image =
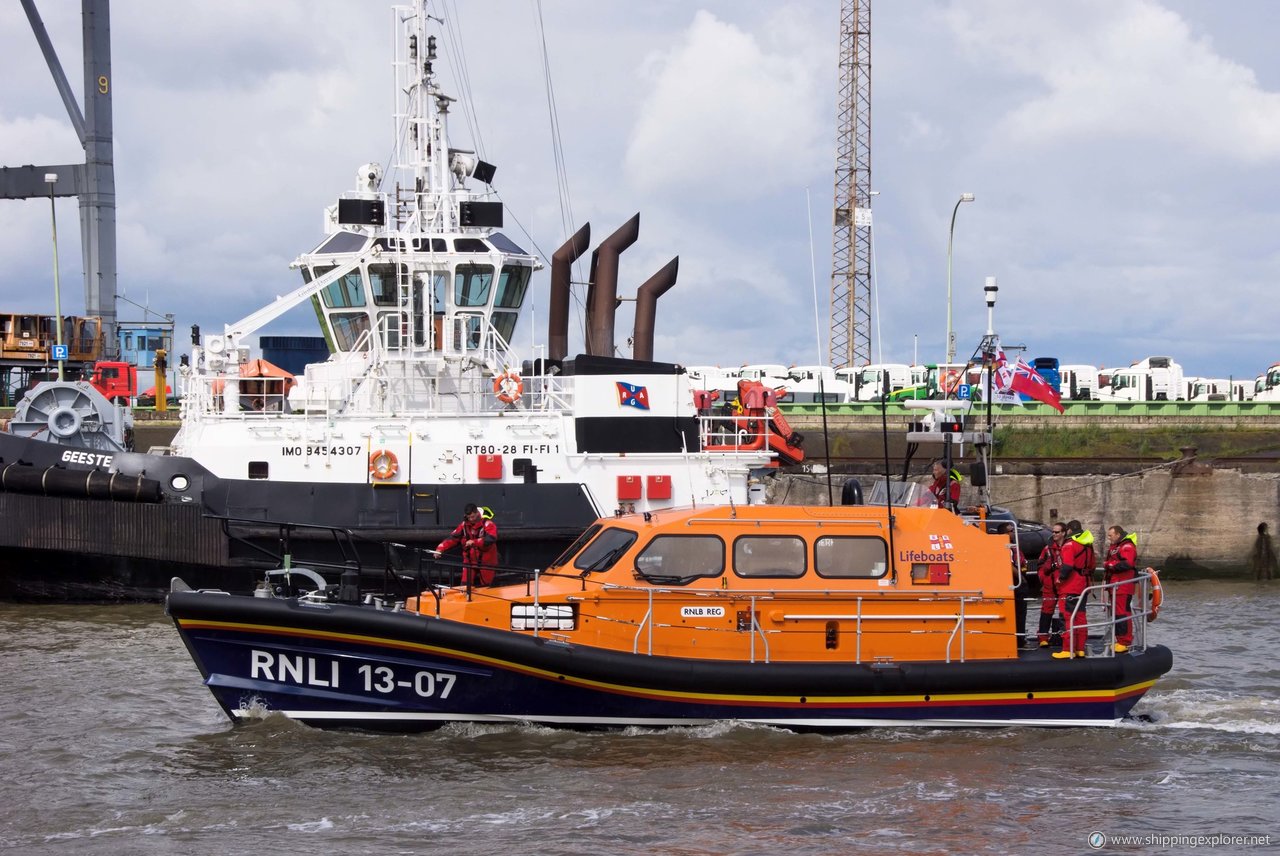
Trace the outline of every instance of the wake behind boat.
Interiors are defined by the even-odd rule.
[[[99,407],[50,391],[22,434],[0,434],[0,597],[61,600],[160,599],[175,572],[199,586],[248,591],[259,570],[276,566],[281,537],[297,561],[345,561],[331,539],[310,537],[320,526],[419,545],[433,543],[454,526],[468,502],[490,507],[501,530],[505,562],[546,565],[593,519],[616,512],[650,511],[690,504],[748,503],[748,481],[780,463],[803,459],[800,440],[775,411],[769,390],[757,390],[747,412],[726,420],[699,412],[683,368],[652,360],[655,302],[676,281],[676,259],[638,288],[633,358],[615,357],[614,328],[619,254],[638,238],[638,215],[600,244],[591,257],[584,354],[568,356],[569,269],[591,244],[586,225],[552,255],[548,345],[523,358],[511,347],[533,276],[543,262],[503,232],[504,210],[492,188],[496,167],[449,142],[448,123],[455,105],[436,73],[437,49],[425,3],[395,9],[396,154],[387,169],[373,162],[359,167],[356,186],[326,211],[326,237],[294,262],[304,286],[215,334],[199,338],[182,373],[181,427],[170,449],[158,454],[97,450]],[[249,360],[249,337],[285,311],[312,303],[333,356],[295,381]]]
[[[313,573],[280,571],[255,597],[191,590],[176,579],[166,608],[220,707],[235,721],[275,712],[315,726],[413,731],[451,722],[526,722],[575,727],[664,726],[740,721],[806,729],[840,729],[880,725],[1114,725],[1172,665],[1169,649],[1146,643],[1151,575],[1140,575],[1135,644],[1123,654],[1114,654],[1114,615],[1103,600],[1093,607],[1089,656],[1057,660],[1046,649],[1022,650],[1016,637],[1010,540],[938,508],[728,506],[675,509],[598,520],[554,565],[487,588],[450,585],[418,576],[421,592],[402,598],[394,591],[364,594],[350,585],[327,585]]]

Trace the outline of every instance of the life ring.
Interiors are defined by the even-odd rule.
[[[395,476],[398,472],[398,461],[394,453],[385,449],[378,449],[371,452],[369,459],[369,475],[376,480],[386,480]]]
[[[1150,574],[1150,600],[1148,620],[1153,621],[1157,619],[1163,600],[1162,586],[1159,579],[1157,571],[1153,568],[1145,568],[1145,573]]]
[[[493,390],[497,399],[505,403],[513,403],[520,398],[523,393],[523,381],[516,372],[506,372],[495,377],[493,384]]]

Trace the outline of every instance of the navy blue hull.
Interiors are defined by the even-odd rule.
[[[1138,655],[1061,662],[1038,656],[999,662],[905,663],[890,667],[840,663],[749,663],[710,661],[620,653],[423,616],[332,604],[308,605],[289,600],[243,598],[187,592],[170,595],[167,607],[215,698],[233,721],[274,710],[316,726],[421,731],[452,721],[525,721],[573,727],[671,726],[730,720],[766,723],[801,729],[842,729],[881,725],[1110,725],[1122,719],[1173,659],[1165,647],[1153,647]]]

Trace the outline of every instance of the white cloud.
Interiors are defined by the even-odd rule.
[[[828,99],[819,104],[814,65],[807,55],[780,47],[772,53],[754,36],[704,10],[699,12],[671,50],[649,57],[647,72],[652,85],[635,123],[626,157],[627,175],[640,189],[711,186],[733,198],[751,198],[789,184],[801,183],[819,149],[820,114]]]
[[[1211,39],[1194,34],[1186,20],[1152,0],[1094,0],[1064,4],[1016,4],[1019,14],[1008,14],[1013,7],[1006,0],[956,7],[952,16],[957,32],[972,55],[998,59],[1011,71],[1037,79],[1044,91],[1012,110],[999,130],[1020,144],[1058,144],[1084,140],[1113,142],[1126,139],[1144,145],[1185,146],[1202,154],[1251,161],[1280,157],[1280,94],[1262,89],[1254,71],[1215,52]]]

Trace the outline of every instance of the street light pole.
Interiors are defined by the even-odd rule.
[[[962,203],[974,201],[975,197],[973,193],[963,193],[953,208],[948,240],[947,263],[947,297],[946,320],[947,329],[946,352],[946,364],[953,363],[955,352],[955,342],[952,323],[952,249],[955,223],[958,209]]]
[[[56,214],[54,187],[58,178],[57,173],[45,173],[44,178],[50,190],[53,255],[53,265],[55,301],[56,343],[58,355],[61,356],[63,343],[62,319],[60,307],[60,295],[59,264],[57,243]],[[58,359],[58,381],[62,382],[64,378],[64,359]]]

